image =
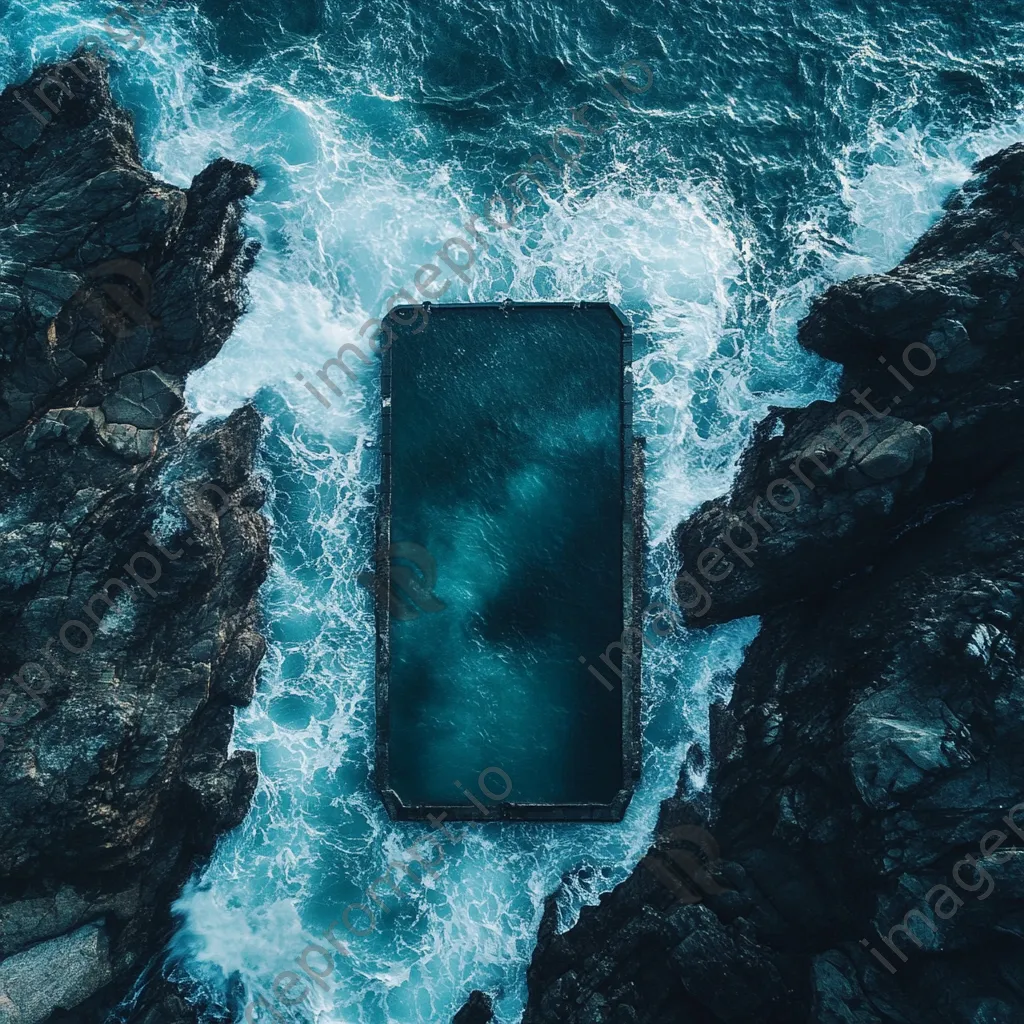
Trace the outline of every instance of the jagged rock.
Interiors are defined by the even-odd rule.
[[[104,63],[82,52],[70,64],[38,68],[28,81],[0,98],[0,269],[0,670],[0,788],[0,1021],[95,1024],[122,998],[168,937],[171,902],[198,859],[210,853],[217,834],[241,822],[256,784],[255,756],[247,750],[228,755],[234,708],[249,701],[265,646],[260,635],[255,594],[267,571],[269,549],[262,488],[252,466],[262,427],[251,406],[201,431],[191,430],[181,401],[185,375],[215,356],[244,307],[244,279],[257,253],[240,233],[241,203],[257,185],[253,169],[220,159],[198,175],[186,191],[159,181],[141,167],[130,118],[112,101]],[[134,1017],[148,1022],[195,1021],[195,1007],[154,969]],[[48,90],[56,111],[37,117],[23,104],[47,74],[63,75],[69,91]]]
[[[56,1008],[77,1005],[110,982],[112,974],[108,934],[100,923],[90,923],[73,931],[40,943],[22,952],[9,957],[0,964],[0,1020],[7,1024],[39,1024],[47,1019]]]
[[[183,405],[181,388],[177,381],[154,370],[150,369],[136,372],[126,373],[119,377],[117,389],[104,399],[101,406],[107,420],[150,429],[159,428]]]
[[[1024,328],[1024,266],[1010,241],[1024,222],[1024,146],[1015,146],[979,164],[972,178],[898,269],[831,288],[801,325],[800,342],[844,364],[843,398],[794,410],[775,409],[756,431],[730,495],[703,506],[677,533],[684,566],[679,595],[695,624],[757,613],[763,621],[738,673],[729,703],[712,705],[709,790],[664,803],[655,846],[634,873],[562,935],[556,935],[551,902],[528,976],[529,1000],[523,1024],[581,1024],[751,1021],[824,1024],[1009,1024],[1024,1019],[1024,502],[1021,333]],[[735,528],[736,552],[715,540],[778,479],[789,477],[800,507],[767,512],[756,546]],[[666,873],[665,849],[683,820],[714,834],[694,852],[673,855],[678,877]],[[930,372],[911,378],[901,354],[926,343],[936,356]],[[871,400],[885,394],[888,412],[877,417],[855,402],[854,390]],[[695,600],[694,579],[706,584],[708,601]],[[790,468],[806,452],[806,481]],[[889,373],[889,364],[901,370],[913,392]]]
[[[1024,210],[1017,201],[1014,180],[1024,174],[1024,146],[1017,145],[977,165],[978,176],[951,200],[948,214],[921,239],[904,262],[888,274],[865,277],[831,288],[815,302],[798,335],[803,345],[844,365],[839,399],[799,409],[775,409],[760,426],[743,457],[731,495],[704,504],[677,533],[683,566],[678,595],[688,621],[697,626],[752,614],[830,587],[942,502],[961,498],[1024,450],[1024,406],[1018,386],[1024,358],[1013,336],[1024,315],[1019,277],[1021,257],[1006,239],[1024,228]]]
[[[489,1024],[493,1019],[493,1012],[490,998],[481,991],[474,990],[470,995],[465,1005],[455,1016],[452,1024]]]

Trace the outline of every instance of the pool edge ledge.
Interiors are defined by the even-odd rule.
[[[400,324],[402,314],[440,309],[497,309],[511,312],[515,309],[605,310],[619,323],[621,343],[620,446],[623,492],[623,553],[622,714],[622,786],[609,803],[536,803],[494,802],[484,812],[470,804],[405,804],[390,784],[389,722],[390,676],[390,559],[381,557],[375,563],[374,610],[376,632],[375,681],[376,732],[373,783],[391,820],[512,821],[619,822],[625,817],[641,775],[641,737],[642,617],[645,597],[643,559],[645,539],[645,438],[633,435],[632,325],[620,309],[611,302],[504,302],[431,304],[395,306],[386,317]],[[380,344],[381,420],[380,442],[381,478],[377,499],[375,552],[388,552],[391,534],[391,348]],[[386,329],[383,321],[377,339]]]

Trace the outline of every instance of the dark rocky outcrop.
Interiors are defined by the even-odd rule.
[[[185,375],[216,355],[243,309],[245,276],[257,254],[240,233],[241,203],[257,186],[253,169],[219,159],[183,190],[159,181],[141,167],[131,120],[111,99],[105,64],[82,52],[71,63],[37,69],[28,82],[0,93],[0,564],[0,790],[0,1021],[100,1022],[145,967],[152,971],[170,924],[170,904],[198,858],[245,815],[257,778],[252,752],[227,753],[235,707],[249,702],[264,649],[254,600],[269,558],[262,490],[252,468],[262,425],[248,406],[210,428],[191,429],[181,398]],[[186,997],[153,984],[158,1010],[141,1003],[132,1019],[166,1022],[195,1019]]]
[[[454,1018],[453,1024],[489,1024],[493,1019],[492,1003],[489,996],[475,989],[470,995],[467,1002]]]
[[[800,409],[776,409],[757,429],[730,495],[705,504],[677,533],[686,574],[678,593],[692,625],[729,620],[810,596],[878,557],[880,547],[949,501],[959,501],[990,478],[1021,450],[1024,398],[1019,388],[1021,360],[1014,333],[1024,317],[1024,291],[1020,286],[1021,253],[1013,247],[1024,221],[1020,192],[1024,153],[1016,146],[978,165],[977,176],[951,200],[946,216],[919,241],[901,265],[888,274],[863,277],[831,289],[815,303],[799,334],[802,345],[844,365],[839,399]],[[710,603],[697,599],[691,578],[706,591]]]
[[[757,429],[730,496],[704,505],[678,532],[683,570],[678,593],[694,624],[760,614],[762,630],[747,651],[728,704],[712,706],[710,795],[681,793],[664,805],[651,859],[564,934],[556,935],[553,904],[544,920],[530,974],[525,1024],[809,1021],[824,1024],[1024,1021],[1024,806],[1008,824],[1004,816],[1024,799],[1024,684],[1020,650],[1024,637],[1024,238],[1024,146],[1015,146],[977,165],[976,175],[896,270],[830,288],[800,327],[801,344],[844,365],[839,400],[777,410]],[[719,539],[734,514],[753,528],[733,527],[733,547]]]

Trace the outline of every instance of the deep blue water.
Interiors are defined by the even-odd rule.
[[[493,792],[507,791],[506,806],[530,804],[610,804],[623,787],[622,687],[597,656],[622,636],[624,624],[625,501],[623,327],[609,307],[455,308],[434,305],[425,324],[395,327],[383,370],[389,376],[390,541],[421,545],[438,567],[433,591],[442,606],[415,616],[403,609],[390,620],[388,744],[391,785],[404,804],[459,805],[462,813],[480,813],[454,782],[474,784],[484,769],[498,769],[482,783]],[[587,654],[617,683],[605,687],[583,667]]]
[[[238,971],[251,991],[266,991],[308,943],[420,837],[424,827],[388,822],[368,781],[373,752],[372,622],[369,593],[355,581],[372,556],[372,460],[364,443],[376,435],[375,363],[325,409],[293,377],[313,374],[476,211],[537,152],[557,165],[512,228],[499,232],[445,300],[609,299],[636,324],[637,430],[648,435],[648,580],[653,594],[664,593],[675,564],[666,540],[675,524],[701,501],[726,489],[745,438],[769,404],[796,404],[831,393],[835,369],[798,350],[794,329],[811,296],[831,281],[892,265],[935,216],[975,159],[1022,137],[1022,3],[1011,0],[693,2],[416,0],[169,3],[159,11],[139,0],[145,44],[118,61],[115,91],[134,110],[146,166],[181,185],[219,154],[253,163],[264,178],[246,222],[265,247],[252,281],[253,307],[219,357],[190,380],[190,402],[201,416],[219,416],[252,396],[266,415],[264,466],[273,483],[274,569],[264,591],[272,642],[257,698],[239,717],[235,743],[258,750],[262,780],[252,812],[181,897],[176,969],[216,999],[228,974]],[[751,620],[699,634],[673,633],[647,653],[644,676],[644,775],[625,821],[612,826],[470,826],[423,884],[407,881],[368,935],[349,938],[350,953],[294,1019],[369,1024],[446,1021],[472,986],[496,992],[502,1024],[518,1021],[543,897],[560,885],[563,924],[627,874],[646,848],[660,799],[672,792],[687,745],[705,735],[707,701],[722,692],[757,624]],[[1,5],[4,78],[24,76],[34,60],[67,52],[113,9],[98,0],[7,0]],[[594,130],[573,167],[553,160],[551,133],[570,150],[573,108],[586,103]],[[619,77],[628,61],[627,80],[651,87],[631,94]]]

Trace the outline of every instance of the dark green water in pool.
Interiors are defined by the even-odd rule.
[[[578,660],[617,641],[623,629],[623,498],[621,325],[608,308],[432,308],[425,329],[418,319],[395,331],[391,354],[392,543],[422,544],[437,564],[433,592],[444,608],[393,620],[389,718],[391,784],[404,804],[465,804],[455,779],[479,795],[475,782],[484,768],[499,766],[513,782],[507,803],[609,803],[622,785],[622,701],[617,675],[604,673],[615,689],[608,691]],[[493,773],[486,782],[493,792],[504,788]]]

